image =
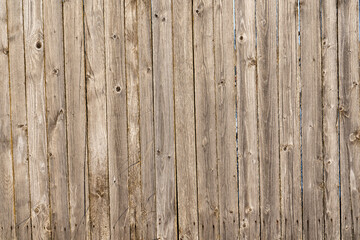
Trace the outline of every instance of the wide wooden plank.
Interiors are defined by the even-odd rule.
[[[45,90],[44,65],[43,12],[43,0],[23,0],[25,54],[26,68],[26,85],[27,107],[28,131],[29,158],[30,180],[31,207],[32,235],[32,239],[48,239],[51,235],[50,219],[49,190],[47,142],[45,105],[46,107]]]
[[[109,185],[108,152],[107,119],[107,95],[106,82],[105,59],[104,12],[104,4],[103,0],[91,0],[84,3],[85,42],[86,60],[86,81],[87,103],[87,126],[89,177],[90,210],[91,236],[94,239],[110,239],[110,216]]]
[[[323,213],[323,172],[322,123],[322,103],[321,60],[320,12],[320,1],[305,1],[300,4],[301,44],[301,70],[302,98],[301,102],[302,110],[302,150],[303,172],[303,237],[307,239],[323,239],[324,224]]]
[[[0,93],[1,91],[0,100],[0,173],[1,171],[0,180],[0,239],[11,239],[15,238],[15,223],[14,200],[13,175],[12,150],[11,148],[12,144],[11,126],[10,105],[9,72],[9,55],[7,17],[7,8],[5,0],[1,0],[0,3]]]
[[[355,0],[338,2],[338,52],[339,74],[339,107],[340,129],[340,139],[341,199],[341,234],[343,239],[356,239],[360,238],[360,206],[359,208],[360,197],[359,193],[360,189],[360,113],[359,70],[359,50],[358,41],[359,34],[358,11],[359,3]]]
[[[111,234],[112,238],[120,237],[123,239],[130,239],[128,199],[128,158],[127,133],[127,106],[126,99],[127,91],[125,69],[125,22],[124,18],[125,14],[124,9],[125,5],[125,1],[110,0],[104,2],[105,28],[106,61],[107,94],[108,138],[109,170],[110,192],[110,204]]]
[[[88,209],[89,205],[87,163],[86,106],[85,79],[84,37],[83,10],[83,0],[77,0],[75,1],[65,1],[63,4],[64,44],[65,75],[66,97],[67,143],[67,153],[68,161],[70,218],[71,239],[86,239],[86,236],[90,234]]]
[[[325,231],[324,235],[326,239],[340,239],[340,209],[339,186],[339,143],[338,120],[338,80],[337,47],[337,1],[332,0],[330,1],[322,1],[322,65],[323,99],[323,137],[324,171],[324,198],[324,217]]]
[[[192,6],[192,1],[173,0],[173,37],[174,41],[173,45],[174,61],[174,80],[175,102],[175,123],[176,149],[178,205],[178,219],[179,223],[178,230],[180,239],[198,239],[198,223],[197,200],[196,158],[195,131],[194,87],[193,68]]]
[[[301,155],[300,132],[300,84],[298,76],[298,61],[299,57],[298,52],[298,0],[293,0],[289,1],[285,0],[279,1],[279,59],[279,116],[280,138],[280,163],[281,185],[281,208],[282,212],[281,216],[282,236],[283,239],[301,239],[302,235],[301,182]]]
[[[70,226],[68,192],[67,139],[66,134],[66,114],[65,91],[64,68],[63,22],[62,7],[62,3],[56,0],[44,1],[44,26],[45,58],[46,99],[47,127],[48,156],[50,183],[51,226],[52,232],[52,238],[61,239],[66,239],[70,238]]]
[[[239,0],[235,0],[235,7],[236,37],[236,60],[237,112],[238,142],[239,196],[240,239],[259,239],[260,235],[259,180],[258,141],[257,116],[256,60],[255,1]]]
[[[172,2],[167,0],[152,1],[152,23],[153,45],[153,66],[154,88],[154,122],[155,140],[156,186],[156,199],[157,221],[157,237],[161,239],[177,239],[176,193],[175,144],[174,110],[173,73],[173,55],[172,48],[173,44],[172,37]]]
[[[214,42],[215,64],[216,115],[217,125],[216,124],[217,134],[217,149],[218,167],[219,189],[220,237],[223,239],[237,239],[239,233],[238,229],[239,223],[238,201],[237,162],[236,139],[236,99],[235,76],[234,30],[233,15],[233,1],[217,0],[214,3]]]
[[[216,149],[216,119],[215,110],[216,106],[215,95],[214,42],[213,44],[214,36],[213,1],[208,0],[204,1],[200,0],[193,1],[194,31],[194,56],[195,90],[196,134],[197,170],[198,194],[199,233],[199,239],[216,239],[220,233],[219,210],[218,179],[218,173]]]
[[[278,104],[278,89],[277,66],[277,36],[276,1],[267,1],[261,0],[256,2],[257,41],[257,63],[258,85],[258,91],[259,147],[260,173],[261,227],[261,238],[270,239],[276,239],[281,236],[280,193],[280,181],[279,176],[280,172],[279,165],[279,134],[278,113],[279,109]]]
[[[138,39],[137,4],[137,0],[125,0],[125,36],[126,68],[127,102],[128,112],[127,110],[128,130],[128,164],[129,168],[128,172],[129,176],[128,182],[129,200],[130,232],[130,239],[138,239],[142,236],[141,217],[141,169],[140,152],[141,154],[140,145],[140,127],[139,123],[140,118],[139,105],[139,72],[138,49]]]
[[[17,0],[15,1],[7,1],[8,20],[9,46],[9,58],[10,80],[11,110],[11,118],[13,163],[14,173],[15,203],[16,225],[15,229],[17,239],[31,239],[30,203],[29,169],[28,152],[27,123],[26,91],[25,86],[25,66],[23,20],[23,5],[21,0]]]
[[[142,191],[141,198],[142,220],[142,235],[143,239],[156,239],[157,234],[156,213],[156,189],[155,166],[154,143],[153,94],[152,61],[152,47],[151,24],[151,0],[139,0],[137,5],[138,17],[138,34],[142,34],[138,39],[139,74],[140,80],[139,82],[140,108],[140,138],[141,160],[141,181]]]

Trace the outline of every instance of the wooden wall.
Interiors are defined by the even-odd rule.
[[[87,0],[0,0],[0,239],[150,239],[360,239],[360,106],[359,67],[359,1],[353,0]]]

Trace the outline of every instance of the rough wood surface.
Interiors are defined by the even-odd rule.
[[[157,237],[161,239],[177,239],[176,178],[175,139],[174,113],[173,68],[173,55],[172,48],[173,44],[172,37],[172,2],[167,0],[152,1],[152,19],[153,49],[153,66],[154,88],[154,120],[155,142],[156,190],[157,229]]]
[[[104,23],[104,4],[103,0],[91,0],[84,3],[85,45],[86,73],[87,109],[87,126],[89,177],[90,210],[91,236],[94,239],[110,239],[110,217],[109,184],[108,151],[107,110],[107,98],[105,62],[105,46]]]
[[[275,0],[270,1],[260,0],[256,2],[257,46],[257,62],[258,84],[258,124],[260,171],[260,193],[261,231],[261,238],[268,239],[277,239],[281,238],[280,189],[279,148],[279,128],[278,113],[279,109],[278,102],[278,85],[277,62],[277,23],[276,14],[277,5]]]
[[[128,166],[127,125],[127,112],[126,93],[127,95],[125,68],[125,22],[124,1],[110,0],[112,1],[105,1],[105,10],[104,8],[105,21],[106,66],[107,92],[108,137],[109,141],[108,151],[109,157],[109,173],[110,195],[110,202],[111,236],[122,236],[125,240],[130,238],[128,199]]]
[[[24,24],[25,57],[26,67],[26,86],[27,108],[28,132],[29,156],[30,182],[31,205],[32,239],[47,239],[51,237],[50,215],[49,192],[49,188],[47,144],[46,119],[45,76],[44,78],[44,61],[43,4],[43,0],[23,0]]]
[[[173,45],[174,59],[174,80],[175,102],[175,123],[177,176],[178,208],[178,219],[179,223],[178,230],[180,239],[198,239],[198,224],[197,201],[196,161],[195,126],[194,91],[193,65],[192,22],[192,1],[173,0],[173,37],[174,41]],[[181,186],[187,186],[186,188]]]
[[[66,1],[63,4],[64,43],[65,76],[66,96],[67,143],[67,148],[69,184],[69,196],[71,239],[85,239],[90,232],[89,221],[89,206],[87,160],[86,109],[85,74],[84,41],[83,6],[82,0]]]
[[[338,3],[338,52],[339,74],[339,102],[340,140],[341,198],[341,233],[343,239],[356,239],[360,238],[360,206],[359,208],[360,197],[359,193],[360,189],[360,113],[359,70],[359,48],[358,44],[359,39],[358,12],[359,2],[354,0],[342,1]]]
[[[283,239],[301,239],[302,235],[301,182],[301,155],[300,132],[300,83],[298,77],[298,60],[299,58],[297,49],[299,44],[298,39],[298,0],[293,0],[289,1],[285,0],[280,0],[279,5],[279,99],[280,155],[281,198],[281,226]]]
[[[153,102],[152,53],[151,19],[151,0],[139,0],[137,8],[138,14],[138,34],[140,33],[142,37],[138,37],[139,74],[140,116],[140,138],[141,160],[141,182],[142,190],[141,198],[142,220],[142,233],[143,239],[156,239],[157,234],[156,213],[156,189],[154,143],[154,123],[153,119],[154,107]]]
[[[12,143],[10,107],[9,64],[9,53],[7,20],[7,8],[5,0],[1,0],[0,3],[0,93],[1,91],[0,100],[0,173],[1,171],[0,180],[0,239],[11,239],[15,238],[15,222],[13,182]]]
[[[273,239],[360,239],[360,193],[360,161],[359,22],[359,4],[357,0],[269,0],[62,0],[0,0],[0,190],[0,239]]]
[[[138,37],[140,37],[138,30],[138,25],[137,0],[125,0],[125,32],[126,72],[127,98],[128,142],[128,172],[129,176],[128,183],[129,198],[130,234],[130,239],[140,239],[142,235],[141,230],[141,163],[140,159],[141,155],[140,144],[140,122],[139,75]]]
[[[325,239],[340,239],[340,209],[339,186],[339,149],[338,114],[338,85],[337,38],[337,1],[332,0],[330,1],[322,1],[322,71],[323,93],[323,140],[324,174],[324,209]]]
[[[307,239],[323,239],[324,228],[323,209],[323,191],[324,187],[323,176],[323,151],[322,144],[323,140],[322,129],[322,93],[321,70],[321,47],[320,24],[320,2],[316,1],[305,1],[300,5],[301,29],[301,73],[302,95],[301,103],[302,109],[302,148],[303,180],[303,237]]]
[[[260,235],[259,178],[258,143],[257,114],[257,93],[256,60],[255,1],[237,0],[235,4],[236,42],[236,76],[237,98],[238,155],[239,187],[239,207],[240,239],[259,239]]]
[[[51,223],[52,237],[56,239],[70,239],[70,226],[68,192],[67,140],[66,131],[66,107],[65,94],[63,32],[63,22],[62,3],[56,0],[44,1],[44,23],[45,61],[46,101],[48,154],[49,181],[51,213]]]
[[[194,30],[194,60],[195,94],[196,130],[197,173],[198,189],[198,203],[199,225],[199,239],[214,239],[219,238],[220,231],[219,212],[218,177],[218,173],[216,143],[216,119],[215,110],[216,106],[215,91],[215,84],[214,51],[213,1],[207,0],[196,0],[193,2]]]
[[[216,107],[217,150],[218,166],[219,188],[220,239],[238,239],[238,228],[239,224],[238,205],[238,188],[236,138],[236,99],[235,76],[235,62],[234,39],[233,14],[229,14],[233,11],[233,2],[225,0],[214,0],[214,33],[215,73]]]
[[[14,177],[14,186],[16,223],[15,230],[17,239],[31,239],[30,196],[29,173],[27,126],[27,116],[25,78],[25,62],[23,22],[23,5],[21,0],[15,1],[7,1],[8,27],[9,53],[10,86],[11,104],[11,113],[12,145]]]

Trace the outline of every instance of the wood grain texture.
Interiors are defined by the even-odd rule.
[[[322,143],[323,139],[322,130],[322,93],[321,70],[321,47],[320,24],[320,2],[316,1],[305,1],[300,4],[301,34],[301,73],[302,95],[301,105],[302,107],[302,150],[303,172],[303,237],[307,239],[323,239],[324,224],[323,213],[323,189],[324,185],[323,178],[323,152]]]
[[[43,5],[43,0],[25,0],[23,3],[25,47],[26,75],[27,116],[28,126],[29,159],[30,179],[31,208],[32,230],[32,239],[47,239],[51,237],[50,215],[49,192],[49,179],[48,175],[46,117],[45,79],[44,74],[44,60]]]
[[[279,149],[279,127],[278,114],[279,110],[278,101],[278,86],[277,63],[277,36],[276,1],[265,1],[261,0],[256,2],[257,42],[257,60],[258,90],[259,148],[260,170],[260,190],[261,233],[261,238],[268,239],[277,239],[281,238],[280,189]]]
[[[240,239],[260,239],[260,230],[259,179],[258,142],[257,115],[257,88],[256,65],[256,38],[255,1],[237,0],[235,4],[236,40],[236,52],[237,108],[238,146],[239,192],[239,205]]]
[[[238,228],[239,224],[238,205],[237,157],[236,146],[236,99],[235,76],[235,64],[234,35],[233,14],[229,14],[233,12],[233,1],[215,0],[214,5],[214,26],[215,78],[216,102],[217,148],[219,187],[219,201],[220,223],[220,238],[225,239],[237,239],[239,233]]]
[[[340,239],[340,209],[339,186],[339,142],[338,119],[338,86],[337,29],[337,1],[322,1],[322,71],[323,93],[323,143],[324,165],[324,217],[325,231],[324,235],[326,239]]]
[[[66,107],[65,94],[64,63],[63,24],[62,6],[61,2],[54,0],[44,1],[44,21],[45,63],[46,95],[47,130],[49,174],[50,178],[49,186],[50,188],[51,222],[52,238],[59,239],[66,239],[70,238],[70,226],[68,192],[67,140],[66,129]]]
[[[66,96],[67,144],[67,148],[69,184],[69,194],[71,239],[85,239],[90,232],[88,211],[89,207],[87,160],[86,109],[85,74],[84,41],[83,4],[82,0],[66,1],[63,4],[64,43],[65,76]]]
[[[14,191],[12,153],[12,141],[11,122],[10,105],[9,70],[9,54],[7,18],[7,6],[5,0],[1,0],[0,3],[0,93],[1,91],[0,100],[0,173],[1,171],[0,180],[0,239],[11,239],[15,238],[15,223],[14,200]]]
[[[162,239],[176,239],[177,237],[176,181],[175,137],[174,114],[173,65],[172,12],[172,2],[167,0],[152,1],[152,23],[153,45],[153,66],[154,88],[154,120],[155,142],[156,156],[155,154],[156,178],[156,199],[157,221],[157,238]]]
[[[197,185],[196,172],[196,155],[195,132],[194,86],[193,70],[192,17],[192,1],[173,0],[173,29],[174,77],[175,105],[175,123],[176,147],[177,179],[178,203],[179,239],[198,239]]]
[[[270,0],[185,0],[0,0],[0,186],[0,239],[273,239],[360,239],[359,210],[360,163],[359,20],[359,4],[357,0]]]
[[[196,0],[193,2],[194,30],[194,51],[195,93],[196,133],[198,197],[199,231],[199,239],[218,239],[220,235],[219,208],[218,181],[217,151],[216,148],[216,117],[215,113],[216,105],[215,91],[214,44],[214,22],[213,1],[207,0]]]
[[[9,58],[10,82],[11,108],[11,116],[12,144],[14,176],[15,205],[16,223],[15,229],[17,239],[31,239],[30,197],[29,172],[27,126],[27,113],[26,100],[25,77],[25,62],[23,22],[23,6],[22,1],[18,0],[16,1],[7,1],[8,20]]]
[[[105,1],[105,33],[106,55],[107,100],[108,130],[109,147],[108,145],[109,161],[110,202],[111,235],[113,239],[119,236],[124,239],[130,239],[130,233],[128,199],[128,167],[127,124],[127,104],[126,99],[127,91],[125,69],[125,22],[124,1],[110,0],[112,1]]]
[[[359,5],[358,1],[351,0],[349,1],[340,1],[338,4],[338,40],[339,84],[339,107],[340,129],[340,139],[341,199],[341,233],[343,239],[356,239],[360,238],[360,210],[359,206],[360,198],[359,192],[360,188],[360,113],[359,70],[359,54],[358,37],[359,33],[358,18],[358,9]]]
[[[110,239],[110,217],[109,184],[108,151],[107,116],[107,93],[105,61],[105,46],[104,23],[104,2],[101,0],[91,0],[84,3],[85,38],[86,64],[86,80],[87,102],[88,157],[89,171],[90,216],[91,228],[91,237],[94,239]]]
[[[141,165],[140,156],[141,152],[140,147],[140,124],[139,74],[138,40],[138,37],[141,37],[138,32],[138,25],[137,0],[125,0],[125,31],[126,73],[127,105],[128,109],[127,113],[128,125],[128,164],[129,168],[128,173],[129,208],[130,224],[130,239],[140,239],[142,235],[141,220]]]
[[[137,5],[138,17],[138,33],[141,33],[141,37],[138,37],[139,77],[140,113],[140,138],[141,160],[141,183],[142,188],[141,197],[142,221],[142,235],[143,239],[156,239],[157,234],[156,213],[156,189],[154,143],[154,121],[153,116],[154,110],[153,83],[152,72],[153,74],[152,63],[152,47],[151,24],[151,0],[139,0]]]
[[[289,1],[281,0],[279,3],[279,82],[279,111],[280,143],[280,165],[281,187],[281,226],[283,239],[302,239],[302,234],[301,179],[301,155],[300,132],[300,84],[298,76],[298,57],[298,0]]]

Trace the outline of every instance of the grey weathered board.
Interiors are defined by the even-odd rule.
[[[302,98],[301,96],[302,118],[302,127],[301,131],[302,137],[302,151],[303,195],[303,237],[307,239],[324,239],[324,202],[323,196],[324,192],[323,171],[323,159],[322,106],[322,88],[321,65],[321,44],[320,21],[320,2],[309,0],[300,5],[300,18],[301,30],[300,34],[301,42],[301,68],[300,73]]]
[[[66,96],[67,150],[68,164],[69,208],[71,239],[86,239],[90,235],[89,216],[88,171],[87,154],[86,108],[85,70],[84,38],[83,5],[81,0],[67,1],[63,4],[64,43],[65,78]]]
[[[173,0],[173,57],[174,61],[173,65],[174,73],[174,97],[175,119],[176,153],[176,166],[178,202],[178,223],[179,239],[198,239],[197,185],[196,176],[197,171],[196,166],[195,121],[194,77],[193,74],[193,42],[192,19],[193,15],[192,6],[192,1]],[[187,186],[186,188],[180,186]]]
[[[235,18],[236,28],[236,63],[237,109],[238,143],[239,193],[239,207],[240,239],[260,239],[260,222],[259,183],[258,138],[257,115],[257,99],[256,46],[256,24],[255,1],[240,0],[235,2],[236,20]]]
[[[1,173],[0,180],[0,228],[1,226],[0,235],[0,239],[10,239],[15,237],[15,212],[13,211],[14,199],[13,189],[12,152],[11,116],[10,111],[10,104],[9,71],[9,64],[8,57],[9,53],[8,40],[8,29],[6,20],[7,16],[7,9],[5,1],[0,1],[0,30],[2,33],[0,37],[0,70],[1,74],[0,85],[0,93],[1,91],[0,102],[1,107],[0,114],[0,169]]]
[[[44,16],[44,37],[45,71],[46,97],[46,113],[48,157],[49,184],[50,194],[50,210],[52,237],[56,239],[70,239],[70,221],[68,200],[69,194],[65,194],[68,190],[68,170],[66,120],[65,80],[64,67],[63,18],[62,3],[56,0],[49,0],[43,2]]]
[[[298,58],[299,60],[298,45],[298,29],[299,25],[297,0],[281,0],[279,3],[279,64],[279,110],[280,146],[280,167],[281,195],[281,221],[282,237],[285,239],[301,239],[302,235],[302,217],[301,180],[301,155],[300,132],[300,88]]]
[[[195,106],[196,132],[197,173],[198,195],[199,233],[199,239],[216,239],[220,233],[219,211],[218,178],[217,151],[216,146],[216,119],[215,110],[216,106],[215,87],[214,50],[213,1],[209,0],[195,0],[193,3],[193,16],[194,50]]]
[[[324,215],[325,235],[326,239],[340,239],[340,213],[339,190],[339,143],[338,104],[338,77],[337,38],[337,26],[336,11],[337,1],[323,1],[321,6],[322,10],[322,66],[323,98],[323,150],[324,172]]]
[[[359,207],[360,197],[359,193],[360,189],[360,122],[360,114],[359,65],[359,42],[358,9],[359,5],[358,1],[352,0],[350,1],[344,1],[338,4],[338,50],[339,84],[339,110],[340,142],[340,178],[341,190],[341,233],[343,239],[356,239],[360,237],[360,211]]]
[[[16,225],[15,228],[17,239],[31,239],[31,234],[30,199],[29,165],[27,123],[26,91],[25,68],[25,58],[23,18],[23,2],[20,0],[15,1],[7,1],[7,7],[8,39],[9,61],[11,106],[12,151],[13,161],[13,173],[14,185]]]
[[[89,212],[90,220],[91,238],[96,239],[108,239],[110,236],[110,215],[109,184],[109,177],[108,140],[107,113],[107,91],[106,72],[105,41],[104,18],[104,0],[91,0],[84,2],[85,47],[85,75],[86,81],[87,137],[88,151],[87,158],[89,181]]]
[[[360,235],[360,107],[359,72],[359,4],[357,0],[338,1],[292,0],[77,0],[0,0],[0,239],[274,239],[358,239]]]
[[[277,10],[276,1],[258,0],[256,4],[257,47],[257,84],[258,122],[258,148],[260,171],[260,194],[261,238],[268,239],[279,239],[281,236],[281,224],[280,183],[280,159],[279,154],[280,150],[279,141],[279,121],[278,117],[279,107],[279,93],[277,43],[277,32],[276,28],[277,20]]]

